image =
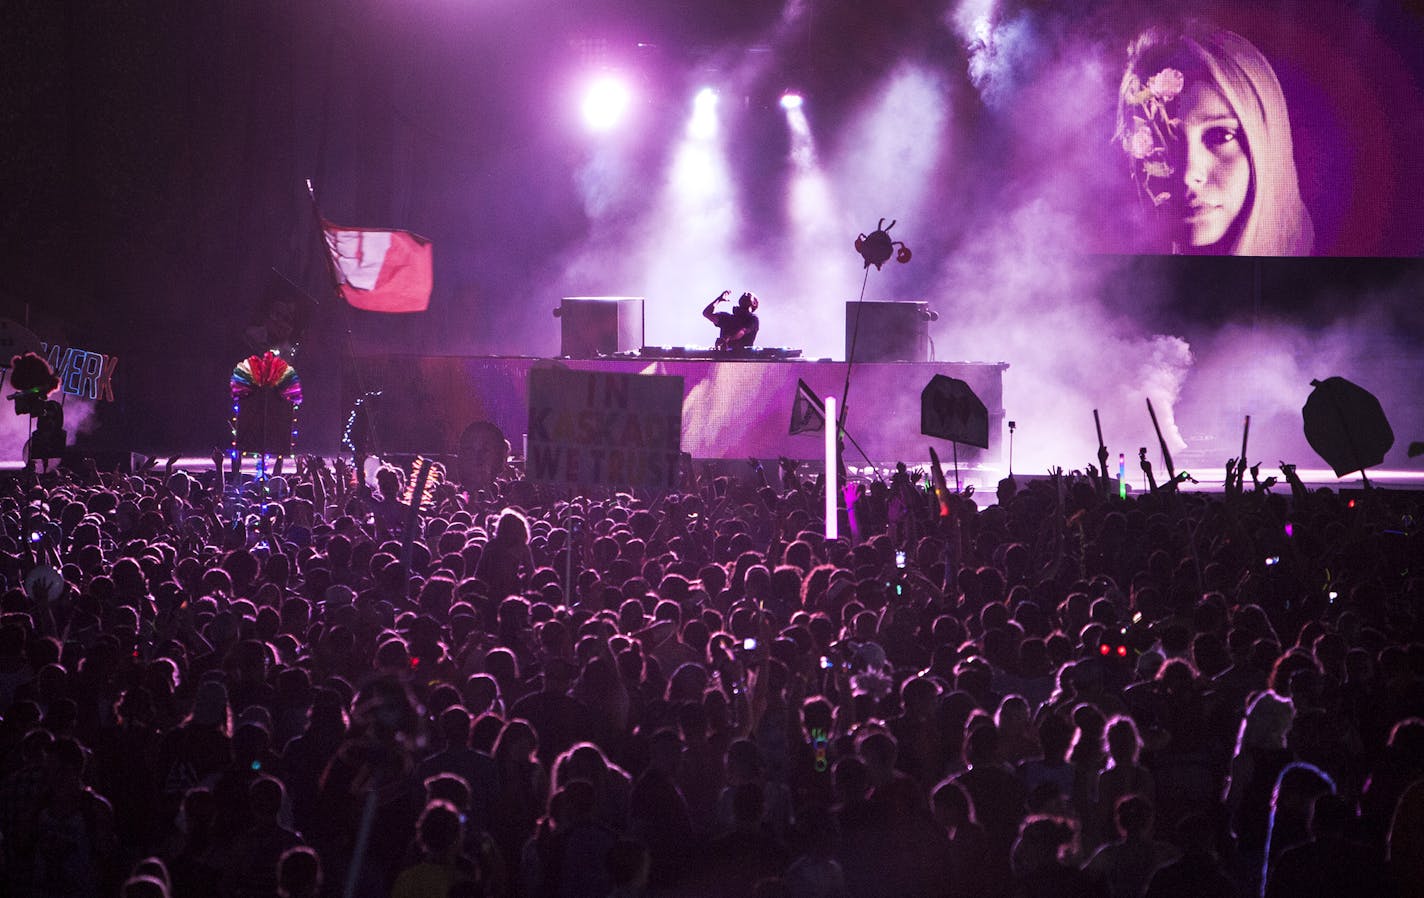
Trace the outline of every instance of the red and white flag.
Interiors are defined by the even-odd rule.
[[[324,221],[326,240],[333,259],[340,292],[353,307],[368,311],[398,313],[423,311],[428,308],[433,282],[433,260],[432,243],[427,239],[406,231],[353,228],[344,228]]]

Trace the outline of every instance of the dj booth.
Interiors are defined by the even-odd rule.
[[[455,454],[462,432],[475,421],[490,421],[500,428],[519,455],[527,427],[529,372],[537,367],[562,366],[572,370],[673,375],[683,377],[682,449],[698,459],[814,458],[822,453],[822,434],[788,434],[799,379],[819,395],[843,398],[848,364],[840,361],[804,360],[786,351],[758,349],[739,354],[652,348],[595,359],[384,355],[356,358],[345,379],[346,409],[363,393],[378,390],[383,394],[367,403],[375,446],[379,452]],[[932,444],[948,462],[950,444],[920,434],[920,393],[934,375],[943,374],[965,381],[989,410],[989,449],[959,446],[958,457],[963,465],[999,465],[1001,458],[1004,362],[856,362],[851,373],[846,430],[875,463],[923,462]],[[851,464],[863,461],[849,444],[846,455]]]

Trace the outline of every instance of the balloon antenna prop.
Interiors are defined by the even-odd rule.
[[[888,233],[895,226],[895,219],[887,226],[881,217],[875,231],[868,235],[862,233],[856,238],[855,247],[864,260],[864,266],[867,270],[873,264],[879,271],[883,265],[893,254],[899,263],[908,263],[912,256],[910,249],[901,241],[892,241]]]

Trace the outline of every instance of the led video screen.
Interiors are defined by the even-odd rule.
[[[1424,102],[1421,97],[1420,19],[1393,4],[1300,3],[1290,4],[1203,4],[1184,9],[1162,6],[1160,21],[1150,13],[1119,17],[1100,10],[1093,15],[1114,37],[1079,82],[1114,88],[1092,118],[1099,136],[1111,125],[1111,141],[1092,177],[1105,188],[1075,195],[1076,215],[1094,250],[1117,253],[1159,253],[1258,256],[1416,256],[1424,252],[1424,220],[1417,197],[1424,170]],[[1050,66],[1039,70],[1044,83],[1020,95],[1042,97],[1067,77]],[[1044,116],[1058,142],[1071,136],[1072,117]],[[995,28],[986,24],[980,53],[994,57]]]

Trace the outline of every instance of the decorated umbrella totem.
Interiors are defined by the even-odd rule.
[[[269,456],[285,456],[293,452],[297,435],[296,412],[302,401],[302,387],[295,368],[275,353],[269,351],[260,356],[254,355],[242,361],[234,368],[231,378],[233,452]]]

